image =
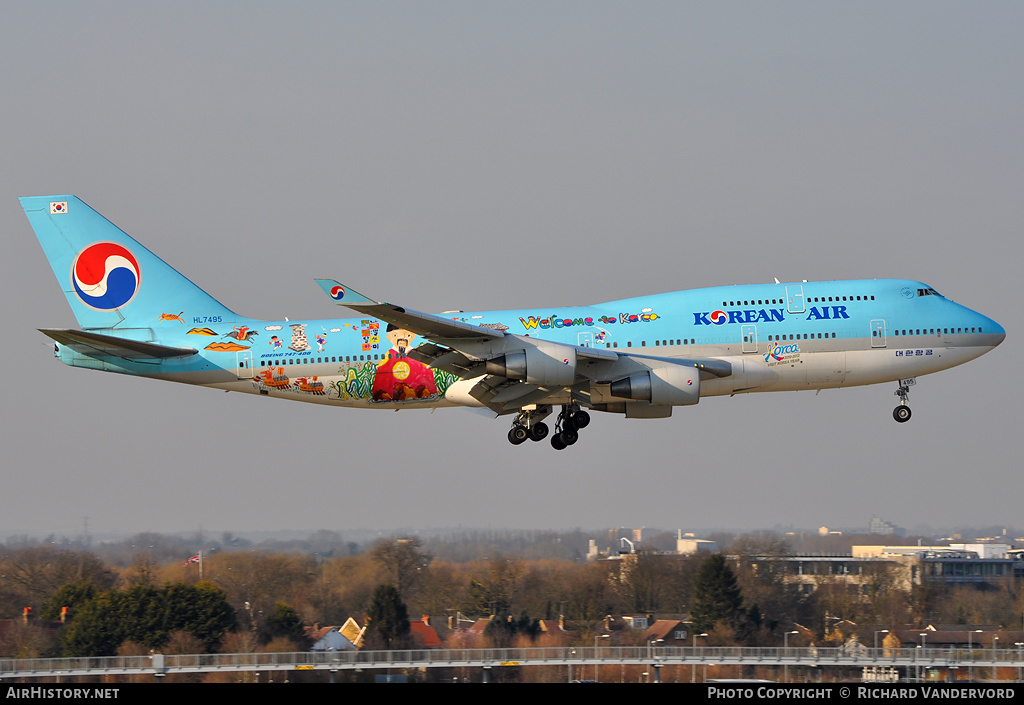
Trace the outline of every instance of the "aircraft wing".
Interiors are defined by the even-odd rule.
[[[123,338],[79,330],[67,329],[40,329],[40,331],[60,344],[70,348],[83,355],[103,357],[115,357],[133,361],[187,357],[198,353],[198,349],[170,347],[149,342]]]
[[[441,339],[457,339],[482,341],[502,338],[504,334],[499,331],[445,318],[437,315],[418,312],[387,303],[374,301],[333,280],[317,279],[317,283],[337,304],[408,330],[430,340]]]
[[[716,359],[688,359],[651,357],[613,350],[574,345],[503,332],[370,299],[333,280],[317,279],[317,283],[335,302],[363,314],[410,331],[428,341],[409,351],[408,356],[432,367],[450,372],[464,379],[479,379],[468,394],[497,413],[506,413],[562,394],[568,389],[577,398],[588,400],[598,384],[597,392],[640,374],[637,393],[629,386],[630,399],[655,404],[696,403],[700,379],[733,375],[732,363]]]
[[[416,311],[388,303],[375,301],[333,280],[317,279],[318,285],[338,304],[410,331],[438,345],[420,345],[410,356],[434,367],[446,369],[445,365],[460,361],[464,365],[475,360],[485,359],[462,350],[483,344],[485,354],[495,347],[487,344],[511,338],[523,339],[519,336],[431,314]],[[602,349],[557,344],[553,345],[574,349],[577,355],[587,359],[613,361],[619,358],[616,353]]]

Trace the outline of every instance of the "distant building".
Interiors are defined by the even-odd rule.
[[[1022,564],[1005,544],[955,544],[948,546],[897,546],[871,545],[853,546],[850,555],[759,556],[746,558],[756,570],[781,573],[787,583],[799,585],[802,592],[810,593],[816,590],[824,578],[847,584],[852,591],[862,592],[867,584],[879,575],[888,574],[905,590],[928,582],[955,583],[998,584],[1012,578],[1016,567]]]
[[[853,556],[865,558],[878,558],[900,564],[907,572],[905,579],[911,584],[918,585],[928,581],[951,583],[999,583],[1014,576],[1015,561],[1009,553],[1010,546],[1006,544],[951,544],[947,546],[852,546]]]
[[[873,517],[869,524],[869,534],[887,535],[906,536],[906,529],[881,519],[877,517]]]
[[[649,620],[648,616],[641,616],[625,615],[621,618],[628,629],[647,629],[649,625]]]
[[[714,553],[718,551],[717,543],[715,541],[692,538],[683,538],[681,537],[676,539],[676,553],[683,555],[687,555],[702,552]]]
[[[338,627],[329,627],[319,630],[317,633],[309,635],[317,640],[312,647],[312,651],[356,651],[356,646],[350,640],[343,635]]]
[[[429,615],[425,615],[419,620],[410,620],[410,638],[414,648],[422,649],[425,648],[442,648],[442,643],[436,630],[431,624],[431,620]]]
[[[653,642],[657,641],[668,646],[688,646],[691,632],[691,625],[687,622],[680,620],[658,619],[647,630],[644,637],[645,642]]]

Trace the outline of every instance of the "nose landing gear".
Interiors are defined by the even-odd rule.
[[[900,380],[899,387],[894,394],[899,397],[900,403],[893,411],[893,418],[899,423],[904,423],[910,419],[912,414],[910,407],[908,406],[909,396],[909,387],[915,383],[914,378]]]

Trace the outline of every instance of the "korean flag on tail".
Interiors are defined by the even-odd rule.
[[[68,208],[67,202],[50,202],[50,214],[63,214],[67,212]]]

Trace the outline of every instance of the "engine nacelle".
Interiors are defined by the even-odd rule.
[[[523,350],[508,352],[501,356],[487,361],[485,367],[487,374],[505,377],[543,386],[569,386],[575,381],[577,361],[576,349],[566,346],[537,340],[537,347],[528,347]]]
[[[610,392],[612,396],[639,401],[647,401],[654,405],[665,406],[691,405],[699,402],[700,380],[699,372],[696,368],[679,365],[666,365],[653,368],[649,371],[637,373],[611,383]]]

